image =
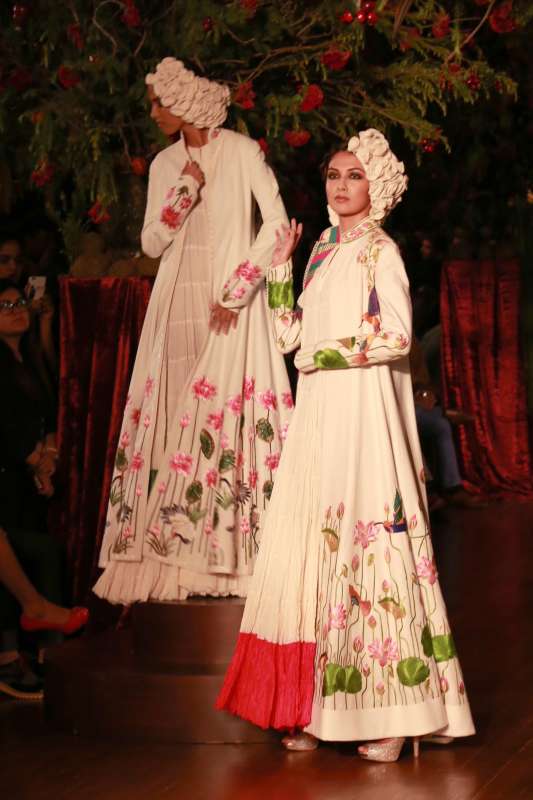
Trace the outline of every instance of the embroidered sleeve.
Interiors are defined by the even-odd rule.
[[[298,347],[300,343],[301,324],[302,314],[299,308],[294,309],[294,300],[292,270],[292,265],[290,261],[269,269],[267,273],[267,284],[268,300],[274,337],[278,348],[283,353],[289,353]]]
[[[224,306],[233,309],[242,307],[248,304],[260,286],[264,286],[265,272],[271,261],[275,243],[275,231],[288,222],[276,179],[270,167],[266,164],[263,152],[257,143],[250,139],[243,137],[240,147],[246,148],[246,166],[250,179],[251,190],[261,212],[262,224],[254,241],[238,266],[232,265],[233,269],[229,277],[224,284],[219,302]]]
[[[316,345],[300,350],[295,359],[295,364],[300,371],[309,372],[319,369],[342,369],[388,363],[408,355],[410,349],[411,331],[411,307],[408,282],[402,260],[395,246],[390,243],[373,243],[364,256],[372,263],[361,265],[368,269],[368,305],[358,327],[350,334],[320,341]]]
[[[159,257],[174,239],[197,200],[199,188],[197,181],[190,175],[180,176],[169,189],[168,176],[162,173],[158,163],[154,162],[150,171],[147,204],[141,238],[143,251],[149,256],[155,258]]]

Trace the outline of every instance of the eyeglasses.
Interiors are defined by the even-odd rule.
[[[23,297],[21,297],[14,301],[7,301],[9,300],[0,301],[0,311],[4,311],[8,313],[13,313],[17,309],[21,308],[25,308],[29,305],[28,300]]]
[[[6,265],[13,261],[16,264],[21,264],[22,262],[21,257],[8,254],[0,254],[0,266]]]

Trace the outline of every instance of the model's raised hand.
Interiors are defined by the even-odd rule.
[[[272,261],[272,266],[274,267],[284,263],[291,257],[297,246],[301,238],[303,228],[301,223],[297,223],[293,217],[289,226],[284,225],[276,231],[276,246],[274,250]]]
[[[198,183],[200,188],[205,184],[205,177],[203,172],[197,162],[189,160],[186,164],[182,171],[181,175],[189,175],[193,177]]]

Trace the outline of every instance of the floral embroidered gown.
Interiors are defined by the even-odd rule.
[[[100,563],[105,569],[94,591],[111,602],[184,599],[191,593],[245,596],[259,543],[261,515],[268,502],[293,403],[283,358],[271,339],[264,271],[270,261],[277,228],[287,220],[276,181],[257,143],[249,138],[224,129],[216,130],[206,145],[187,152],[181,140],[158,155],[152,164],[142,242],[145,253],[163,256],[150,301],[134,369],[117,452]],[[226,335],[208,334],[209,308],[214,301],[239,310],[238,327]],[[179,175],[189,157],[197,160],[207,180],[201,191],[193,177]],[[254,227],[254,197],[264,220],[256,237]]]
[[[341,237],[338,226],[325,231],[313,249],[297,311],[292,310],[291,267],[285,265],[269,270],[269,297],[276,340],[285,353],[300,346],[295,362],[300,371],[297,402],[265,521],[261,548],[249,592],[237,647],[216,705],[260,725],[280,729],[300,727],[324,740],[362,740],[442,731],[454,737],[472,734],[474,730],[463,680],[438,581],[429,529],[422,461],[416,427],[408,358],[411,329],[411,313],[407,278],[396,246],[374,221],[366,220]]]

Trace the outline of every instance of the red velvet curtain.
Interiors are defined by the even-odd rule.
[[[533,481],[528,429],[526,393],[520,342],[520,266],[517,260],[498,262],[490,260],[478,261],[456,260],[444,265],[441,293],[441,314],[444,398],[446,406],[470,412],[475,416],[475,423],[458,427],[463,478],[489,496],[529,499],[533,496]]]
[[[131,373],[153,280],[149,278],[117,278],[87,279],[63,278],[60,287],[60,375],[58,432],[60,455],[57,497],[51,514],[54,528],[65,540],[73,583],[73,600],[79,602],[86,599],[94,578],[99,549],[105,523],[105,515],[115,452]]]

